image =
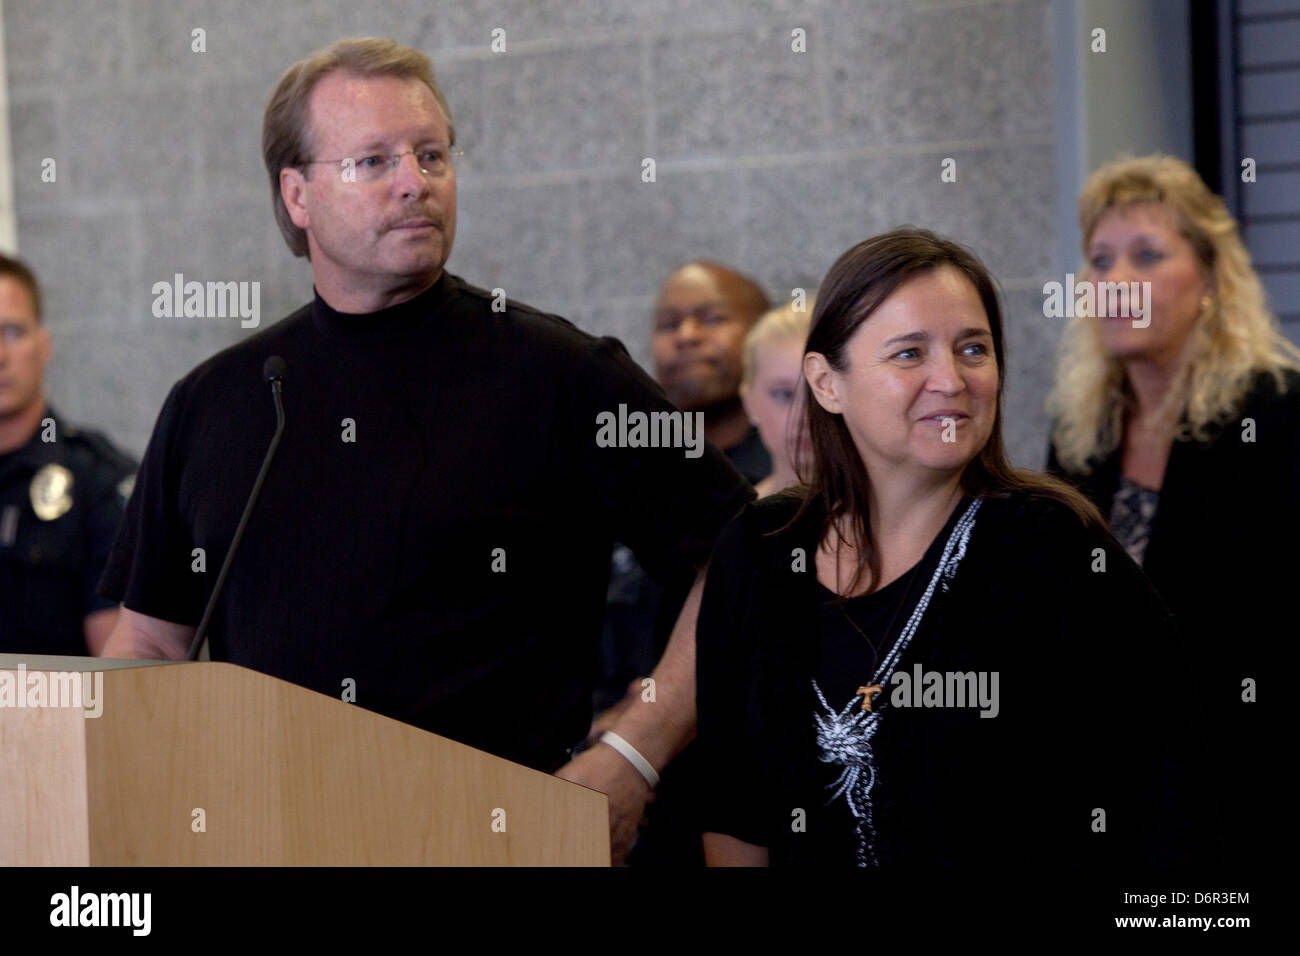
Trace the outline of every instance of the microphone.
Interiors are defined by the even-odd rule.
[[[277,422],[275,431],[218,575],[217,579],[187,654],[187,660],[192,661],[196,660],[207,634],[208,627],[224,585],[234,557],[257,501],[266,476],[280,441],[285,425],[285,417],[282,399],[282,386],[286,371],[286,361],[276,354],[267,358],[263,366],[263,377],[271,386],[277,417]]]

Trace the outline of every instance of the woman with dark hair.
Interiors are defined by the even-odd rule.
[[[930,232],[909,228],[868,239],[839,257],[821,286],[804,355],[804,397],[813,461],[798,463],[803,485],[746,507],[716,542],[697,625],[698,736],[711,776],[706,787],[705,855],[711,864],[989,864],[1166,861],[1179,817],[1164,805],[1166,719],[1177,712],[1173,683],[1157,678],[1174,638],[1167,612],[1132,560],[1108,533],[1095,507],[1065,482],[1010,467],[1000,437],[1005,358],[1001,312],[992,278],[971,252]]]

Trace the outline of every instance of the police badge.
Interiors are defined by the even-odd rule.
[[[73,503],[71,492],[73,484],[73,475],[65,466],[51,463],[41,468],[33,478],[30,487],[30,497],[33,509],[38,518],[43,521],[53,521],[69,511]]]

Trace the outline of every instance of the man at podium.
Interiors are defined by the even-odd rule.
[[[384,39],[342,40],[290,66],[264,111],[263,146],[277,222],[293,254],[309,258],[315,298],[290,316],[205,361],[174,385],[161,410],[100,590],[124,606],[105,656],[183,658],[191,644],[276,429],[277,411],[264,371],[276,356],[286,425],[210,616],[210,656],[262,671],[608,793],[615,862],[626,852],[658,774],[694,731],[694,625],[699,579],[641,707],[630,708],[604,743],[571,759],[569,748],[586,734],[612,542],[625,541],[651,574],[664,579],[705,565],[716,533],[753,496],[748,484],[704,438],[700,422],[676,409],[615,339],[588,336],[563,319],[482,290],[445,271],[456,227],[455,127],[426,55]]]

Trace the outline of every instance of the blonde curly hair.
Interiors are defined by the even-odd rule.
[[[1176,158],[1159,154],[1141,157],[1125,157],[1099,167],[1086,181],[1078,201],[1085,262],[1094,229],[1105,212],[1153,202],[1169,212],[1180,233],[1191,243],[1213,286],[1212,303],[1196,319],[1182,365],[1158,413],[1171,421],[1183,411],[1186,417],[1175,428],[1176,440],[1209,440],[1216,426],[1232,418],[1260,371],[1273,374],[1280,393],[1286,389],[1284,370],[1300,370],[1300,350],[1282,335],[1233,218],[1220,197],[1211,192],[1192,166]],[[1058,354],[1055,382],[1047,407],[1056,420],[1052,437],[1060,464],[1072,472],[1085,473],[1115,450],[1122,441],[1124,414],[1134,401],[1121,364],[1105,350],[1095,319],[1078,315],[1067,325]],[[1092,269],[1085,263],[1079,279],[1086,282]]]

